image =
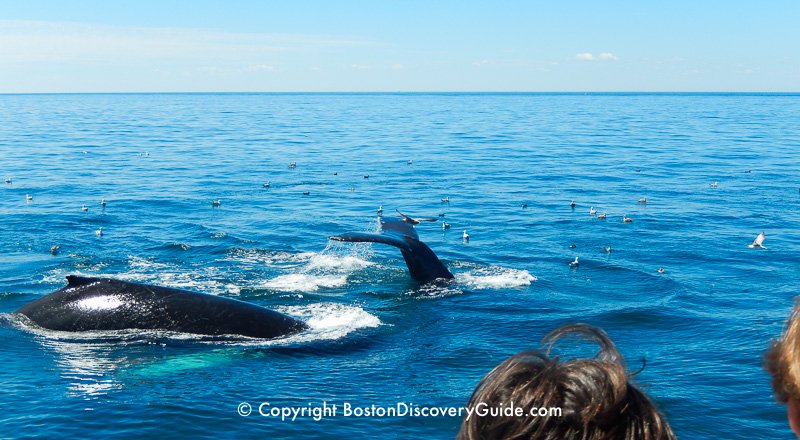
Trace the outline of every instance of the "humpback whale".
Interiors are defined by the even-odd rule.
[[[426,283],[438,279],[453,279],[454,277],[428,246],[419,240],[417,232],[409,221],[410,217],[401,214],[402,220],[387,219],[379,217],[381,230],[379,234],[361,233],[353,233],[328,237],[330,240],[346,242],[370,242],[387,244],[399,248],[407,265],[410,276],[421,283]]]
[[[69,285],[19,308],[16,312],[26,316],[39,326],[52,330],[75,332],[79,331],[138,329],[163,330],[206,335],[240,335],[249,337],[270,339],[296,333],[309,328],[303,322],[275,311],[252,304],[228,298],[176,289],[128,282],[114,279],[85,277],[71,275],[66,277]]]

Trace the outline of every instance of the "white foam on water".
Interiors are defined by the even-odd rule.
[[[379,318],[357,306],[338,303],[317,303],[301,306],[285,306],[276,308],[281,312],[293,316],[306,322],[311,330],[285,338],[283,342],[307,342],[319,340],[331,340],[341,338],[354,331],[361,329],[378,327],[382,324]]]
[[[326,271],[335,270],[351,272],[376,264],[360,258],[356,256],[349,255],[341,256],[329,254],[313,254],[304,270],[309,271],[317,270]]]
[[[465,285],[473,289],[496,289],[520,287],[530,286],[532,282],[537,280],[536,276],[532,276],[527,270],[522,270],[506,268],[495,266],[480,268],[467,272],[456,274],[456,281],[460,284]]]
[[[364,258],[364,252],[359,252],[360,249],[334,247],[329,244],[324,250],[318,253],[314,252],[307,252],[299,254],[292,254],[292,262],[301,261],[306,263],[293,273],[280,275],[260,284],[259,287],[286,292],[296,292],[300,291],[311,292],[317,291],[321,288],[338,288],[346,285],[349,276],[358,271],[376,264]]]
[[[329,288],[341,287],[347,284],[347,275],[319,275],[300,273],[292,274],[281,275],[264,283],[259,287],[286,292],[295,292],[299,291],[312,292],[319,290],[320,287]]]

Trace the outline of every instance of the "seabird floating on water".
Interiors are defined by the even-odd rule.
[[[605,212],[601,214],[598,214],[597,217],[599,219],[606,219],[607,217],[607,213]]]
[[[591,207],[589,211],[589,214],[592,215],[596,215],[597,211],[595,208]]]
[[[104,236],[103,235],[102,227],[98,229],[95,232],[96,235],[100,237]]]
[[[4,181],[6,184],[10,184],[12,183],[12,179],[10,177],[6,177]]]
[[[647,199],[646,197],[642,197],[636,202],[641,204],[645,204],[647,203]]]
[[[442,228],[443,230],[450,229],[451,225],[452,224],[447,223],[444,221],[442,221]]]
[[[53,255],[57,255],[59,252],[60,248],[61,247],[57,245],[53,245],[50,249],[50,251],[49,252]]]
[[[107,203],[106,202],[104,198],[101,198],[101,203],[100,201],[101,206],[105,207]]]
[[[441,200],[442,203],[448,203],[450,202],[449,197],[450,196],[443,198]]]
[[[81,209],[83,212],[87,212],[88,210],[88,206],[85,204],[83,204]]]
[[[31,200],[32,202],[33,198],[31,195],[27,194],[26,194],[26,201],[30,202]]]
[[[271,184],[271,182],[267,182],[262,185],[263,188],[270,188]]]
[[[574,208],[576,204],[575,204],[574,200],[571,200],[570,205],[571,208]]]
[[[462,236],[463,240],[466,242],[468,242],[470,238],[470,235],[466,232],[468,231],[464,230]]]
[[[411,165],[413,164],[413,160],[408,160],[407,163],[407,165]]]
[[[527,203],[522,203],[521,207],[524,209],[527,208],[528,204],[527,206]]]
[[[382,217],[383,213],[382,205],[380,205],[377,211],[377,213],[378,217]]]
[[[573,249],[577,247],[577,245],[575,244],[570,244],[568,247],[571,249]]]
[[[768,249],[762,245],[765,238],[766,234],[762,231],[755,239],[752,244],[748,245],[749,248],[753,248]]]
[[[578,257],[576,256],[574,260],[574,261],[569,262],[569,267],[573,268],[577,268],[579,265]]]
[[[302,193],[302,194],[306,196],[310,195],[310,191],[306,191]]]
[[[214,199],[216,200],[212,200],[211,204],[213,208],[214,207],[220,207],[221,203],[222,202],[218,199]]]
[[[292,169],[296,168],[296,162],[292,162],[289,164],[289,168]]]
[[[709,185],[710,188],[718,188],[718,182],[714,181],[716,182],[714,182],[710,184]]]
[[[657,271],[658,273],[663,274],[665,271],[666,270],[662,267],[659,267]]]
[[[628,223],[633,221],[633,219],[629,217],[626,216],[628,215],[623,215],[623,222]]]
[[[607,246],[602,249],[607,253],[610,253],[612,249],[610,246]]]

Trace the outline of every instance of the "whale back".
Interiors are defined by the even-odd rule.
[[[61,331],[79,331],[141,329],[161,330],[209,335],[240,335],[259,338],[274,338],[298,332],[307,327],[303,322],[277,312],[252,304],[228,298],[176,289],[105,278],[67,276],[67,286],[22,307],[17,312],[24,315],[43,328]]]

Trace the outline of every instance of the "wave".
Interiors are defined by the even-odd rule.
[[[479,290],[490,289],[499,289],[530,286],[532,282],[539,280],[526,270],[522,270],[507,268],[496,266],[490,266],[476,268],[470,271],[456,274],[455,277],[457,282],[470,288]]]
[[[312,292],[318,291],[320,287],[329,288],[341,287],[347,284],[347,275],[318,275],[298,273],[299,274],[291,274],[281,275],[265,282],[259,287],[286,292],[295,292],[299,291]]]

